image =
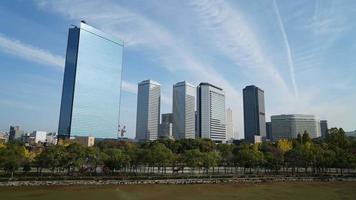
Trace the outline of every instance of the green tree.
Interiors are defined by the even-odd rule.
[[[124,152],[123,150],[119,149],[110,148],[110,149],[105,150],[105,154],[106,154],[104,162],[105,166],[113,172],[115,172],[115,170],[120,170],[128,166],[129,162],[130,164],[129,158]]]
[[[199,168],[199,170],[202,166],[202,153],[197,149],[192,149],[194,150],[189,150],[185,151],[184,155],[183,156],[183,160],[186,165],[191,168],[192,172],[193,172],[194,169]]]
[[[65,164],[66,169],[67,168],[69,176],[75,169],[80,169],[82,168],[84,163],[85,163],[85,148],[81,145],[77,143],[72,143],[67,146],[66,145],[63,161]]]
[[[14,176],[14,172],[21,166],[25,159],[25,149],[24,147],[17,144],[9,144],[5,147],[7,148],[2,148],[0,151],[0,164],[4,171],[11,174],[11,178],[12,180]]]

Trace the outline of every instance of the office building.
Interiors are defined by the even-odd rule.
[[[86,147],[90,147],[94,146],[95,138],[92,136],[74,136],[74,139],[72,139],[72,142],[74,142],[82,145]]]
[[[30,136],[31,137],[33,142],[36,143],[45,143],[47,138],[47,132],[43,131],[33,131]]]
[[[184,81],[176,83],[173,87],[173,109],[172,107],[173,113],[173,137],[176,139],[195,139],[195,95],[196,91],[194,86]]]
[[[21,131],[19,126],[10,126],[9,135],[9,141],[20,140],[21,140],[24,133],[22,130]]]
[[[71,135],[93,135],[97,137],[101,137],[116,138],[118,133],[119,115],[119,109],[120,101],[123,43],[114,37],[92,27],[83,22],[78,27],[74,27],[69,29],[65,66],[62,95],[58,134],[58,139],[69,139]]]
[[[173,114],[171,113],[166,113],[161,115],[161,123],[159,127],[159,132],[158,137],[162,139],[173,139]]]
[[[311,138],[316,138],[320,136],[320,127],[319,122],[315,117],[314,115],[292,114],[289,115],[277,115],[271,116],[272,128],[272,138],[275,142],[276,141],[280,139],[284,139],[297,138],[298,133],[299,134],[304,134],[304,132],[307,132]]]
[[[321,137],[325,138],[328,134],[328,125],[327,120],[320,120],[320,127]]]
[[[244,119],[244,132],[245,140],[249,142],[254,143],[255,137],[253,136],[260,136],[263,138],[267,137],[266,136],[266,129],[265,114],[264,91],[257,87],[253,85],[252,85],[245,87],[243,90],[243,97]]]
[[[272,123],[270,122],[266,122],[266,139],[271,140],[272,138]]]
[[[160,117],[160,84],[154,81],[150,80],[146,80],[139,83],[138,86],[137,108],[136,125],[136,139],[140,141],[155,140],[158,138],[159,125]]]
[[[197,121],[198,125],[197,128],[197,137],[202,138],[209,138],[214,141],[219,142],[226,142],[226,137],[225,104],[225,95],[224,91],[220,88],[211,84],[207,83],[200,83],[197,89]]]
[[[57,144],[57,134],[55,133],[48,133],[46,137],[46,143],[49,144],[53,145]]]
[[[229,140],[233,140],[234,138],[234,131],[233,118],[232,109],[230,108],[229,107],[226,111],[226,139]]]

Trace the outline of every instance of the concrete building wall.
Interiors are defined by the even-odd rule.
[[[139,82],[138,87],[137,107],[136,128],[136,140],[156,140],[158,137],[159,126],[160,116],[160,84],[154,81],[150,80]]]

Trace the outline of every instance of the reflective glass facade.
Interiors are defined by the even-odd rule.
[[[123,43],[109,35],[102,32],[82,22],[80,28],[74,27],[69,30],[65,70],[63,84],[62,98],[58,133],[60,138],[67,138],[71,135],[84,136],[91,135],[95,137],[103,137],[112,138],[117,137],[117,133],[119,120],[119,114],[121,82]]]
[[[248,86],[243,89],[243,97],[244,119],[244,133],[245,139],[249,142],[253,143],[255,139],[254,140],[255,136],[267,137],[266,136],[266,131],[265,112],[264,95],[264,91],[257,87],[253,85],[249,86]]]

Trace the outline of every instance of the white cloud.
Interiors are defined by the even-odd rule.
[[[281,17],[278,6],[276,0],[273,0],[273,2],[274,8],[276,13],[279,26],[281,33],[282,33],[283,41],[285,45],[287,57],[288,64],[290,72],[290,75],[294,91],[296,97],[298,97],[298,89],[295,77],[294,63],[292,58],[292,54],[288,39]]]
[[[56,67],[62,69],[64,68],[64,59],[60,56],[55,55],[51,53],[48,51],[26,44],[14,39],[6,37],[5,35],[1,34],[0,35],[0,51],[2,51],[24,59],[38,63]]]
[[[133,94],[137,94],[137,84],[131,83],[127,81],[123,80],[122,81],[122,90]]]

